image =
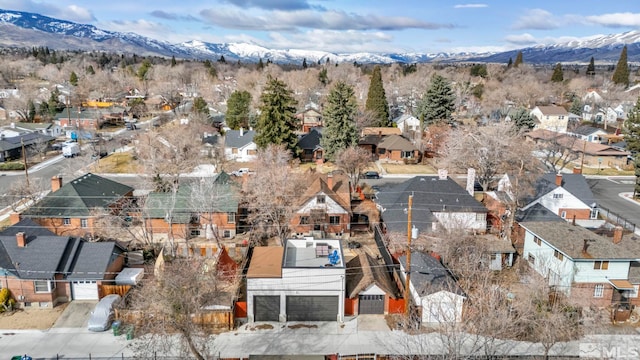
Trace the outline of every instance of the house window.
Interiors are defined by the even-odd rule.
[[[247,155],[254,156],[252,155],[257,155],[257,150],[253,149],[248,149],[247,151]]]
[[[238,148],[232,148],[232,154],[238,154]]]
[[[609,261],[595,261],[594,264],[594,270],[608,270]]]
[[[554,193],[553,196],[554,199],[561,199],[563,198],[563,194],[561,193]]]
[[[539,237],[535,236],[534,237],[534,243],[535,243],[539,246],[541,246],[541,239]]]
[[[326,199],[325,196],[326,195],[318,195],[316,200],[318,204],[325,204]]]
[[[232,224],[236,222],[235,215],[236,217],[236,214],[232,212],[228,212],[230,213],[227,213],[227,223]]]
[[[554,257],[555,257],[561,261],[563,260],[564,256],[562,253],[557,250],[554,250]]]
[[[590,219],[597,219],[598,217],[598,209],[596,208],[592,208],[590,214]]]
[[[53,287],[52,288],[51,283],[50,281],[42,280],[38,280],[34,281],[34,289],[36,293],[50,293]]]
[[[190,232],[191,236],[194,237],[200,236],[201,233],[199,229],[192,229]]]
[[[401,158],[413,158],[413,152],[411,151],[401,151]]]
[[[566,219],[566,211],[562,211],[561,213],[561,217],[562,219]]]
[[[490,253],[490,258],[492,262],[496,260],[498,258],[498,254],[494,253],[492,253],[491,255]]]
[[[229,230],[224,230],[223,235],[224,238],[230,238],[231,236],[231,231]]]
[[[66,226],[70,226],[71,224],[71,219],[69,218],[63,218],[63,225]]]
[[[529,263],[534,264],[535,264],[535,258],[532,254],[528,254],[528,258],[527,259]]]
[[[88,219],[81,219],[81,227],[84,228],[88,228]]]
[[[594,298],[602,298],[604,293],[604,285],[602,284],[596,284],[594,288]]]
[[[329,219],[329,223],[332,225],[336,225],[340,224],[340,216],[330,216]]]
[[[305,225],[309,224],[309,216],[301,216],[300,219],[300,223],[301,225]]]
[[[484,213],[476,213],[476,220],[477,222],[481,222],[486,221],[486,214]]]
[[[640,288],[640,285],[633,285],[634,289],[632,290],[628,290],[627,293],[627,297],[630,298],[636,298],[638,297],[638,293]]]

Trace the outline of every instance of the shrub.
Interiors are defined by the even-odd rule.
[[[0,313],[12,310],[14,305],[15,305],[15,300],[12,299],[11,296],[9,289],[5,288],[1,289],[0,290]]]
[[[24,170],[24,165],[23,163],[15,162],[11,162],[9,163],[4,163],[0,164],[0,171],[23,170]]]

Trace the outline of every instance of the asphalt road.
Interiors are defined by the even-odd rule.
[[[618,195],[621,193],[633,192],[634,177],[616,177],[614,178],[599,178],[597,179],[591,178],[587,180],[596,199],[598,204],[624,218],[630,222],[640,226],[640,206]]]

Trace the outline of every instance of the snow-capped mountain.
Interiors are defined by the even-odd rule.
[[[248,62],[256,62],[262,59],[278,63],[301,63],[304,58],[309,62],[323,62],[330,58],[330,62],[385,63],[412,63],[437,61],[444,62],[457,62],[462,61],[506,63],[510,58],[514,59],[518,51],[522,51],[526,63],[587,63],[592,56],[600,63],[613,63],[617,61],[622,47],[628,45],[628,62],[640,62],[640,31],[634,31],[618,34],[594,36],[590,38],[559,44],[537,46],[504,52],[479,54],[469,53],[359,53],[339,54],[327,52],[298,49],[270,49],[253,44],[241,43],[231,43],[215,44],[195,40],[178,44],[156,40],[133,33],[125,33],[102,30],[92,25],[76,23],[44,16],[38,14],[0,9],[0,46],[11,47],[33,47],[46,46],[51,49],[68,50],[104,51],[120,53],[133,53],[144,56],[174,56],[178,58],[215,60],[223,56],[228,60]]]

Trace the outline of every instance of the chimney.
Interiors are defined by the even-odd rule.
[[[326,182],[329,189],[333,190],[333,178],[332,174],[328,174],[327,178],[327,182]]]
[[[617,226],[614,228],[613,237],[613,243],[616,244],[620,243],[622,239],[623,235],[623,229],[621,226]]]
[[[26,245],[26,240],[25,233],[23,232],[19,232],[17,233],[16,234],[17,246],[20,247],[25,247]]]
[[[243,127],[240,127],[240,128],[239,132],[240,131],[239,135],[241,138],[244,134],[244,130]]]
[[[561,173],[557,173],[555,178],[555,182],[556,186],[562,186],[562,175]]]
[[[20,213],[15,212],[11,212],[13,213],[10,213],[10,223],[11,225],[15,225],[16,223],[20,222],[21,218],[21,217]]]
[[[60,175],[56,175],[51,178],[51,191],[54,192],[58,190],[58,189],[62,187],[62,176]]]
[[[582,174],[582,168],[580,167],[574,167],[573,170],[573,174]]]

